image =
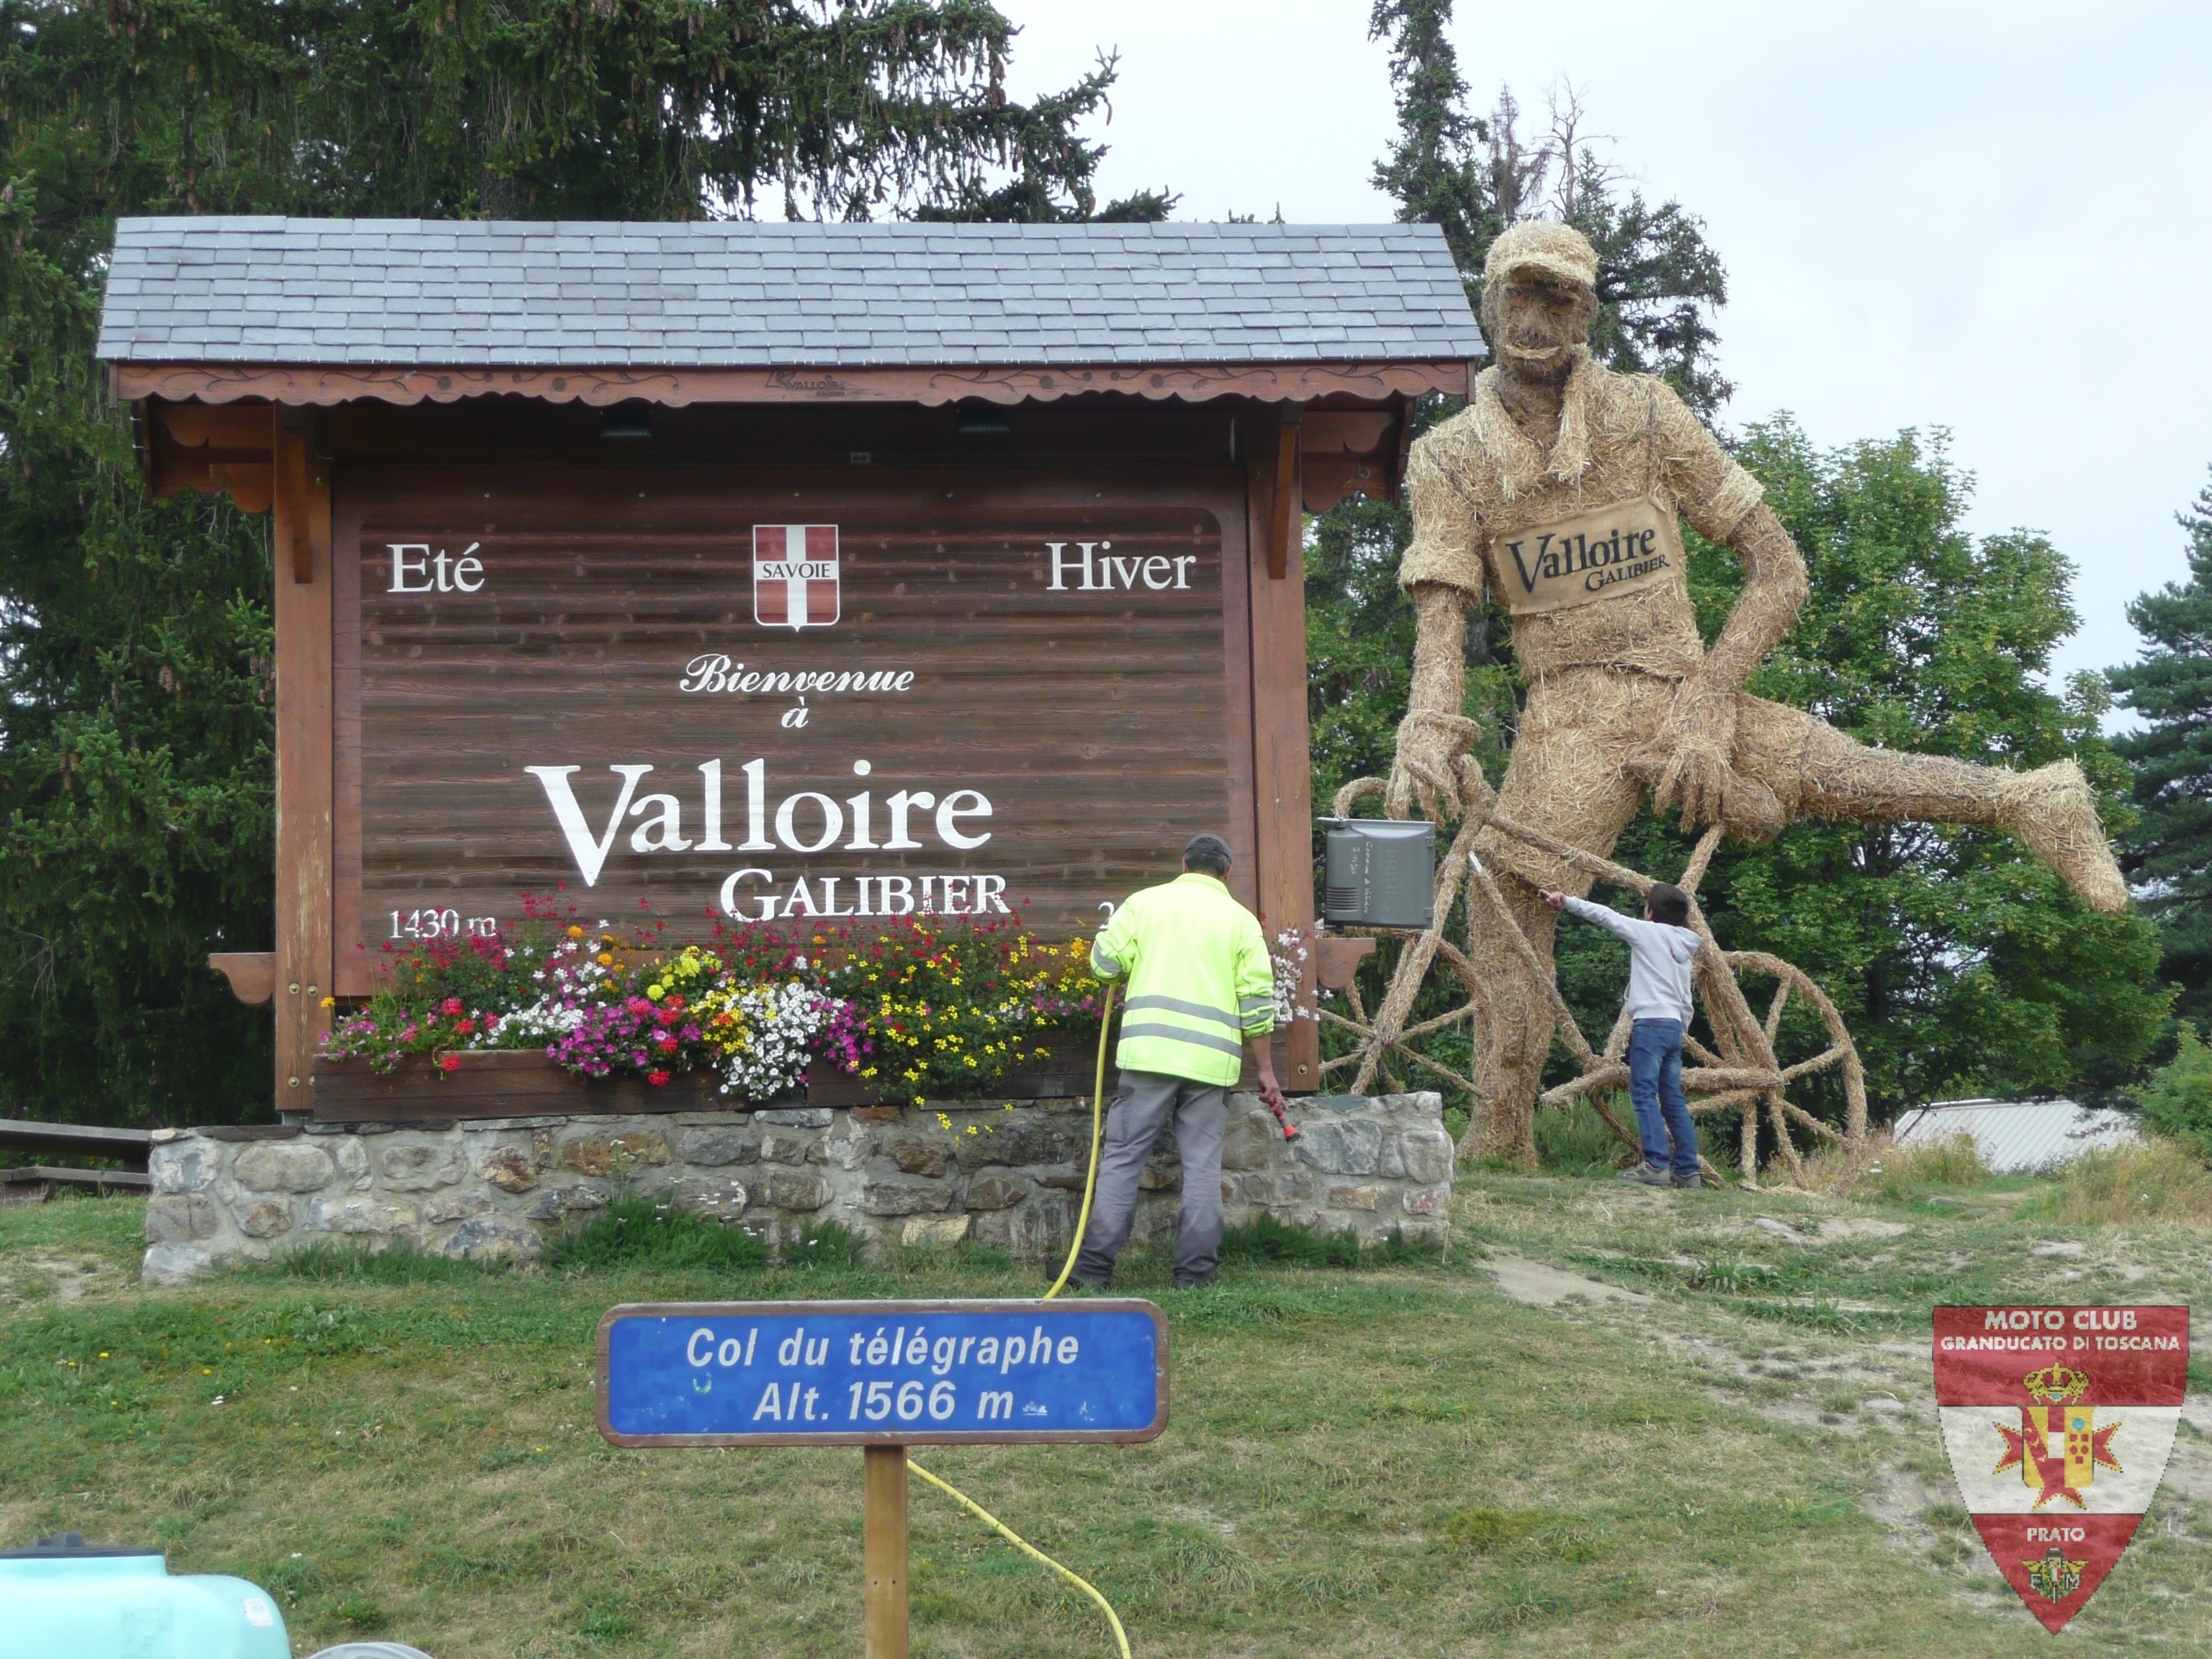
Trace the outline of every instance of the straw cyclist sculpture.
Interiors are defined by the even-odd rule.
[[[2127,897],[2082,773],[2069,760],[2025,774],[1860,744],[1808,713],[1747,695],[1743,683],[1793,624],[1808,589],[1802,557],[1752,479],[1662,382],[1610,372],[1590,358],[1587,337],[1596,311],[1595,252],[1579,232],[1553,222],[1526,222],[1498,237],[1486,260],[1481,313],[1497,360],[1479,376],[1471,405],[1415,444],[1406,474],[1415,534],[1400,569],[1419,622],[1409,710],[1399,731],[1385,810],[1402,817],[1417,804],[1441,823],[1490,811],[1490,792],[1465,752],[1476,731],[1462,710],[1467,609],[1492,591],[1509,611],[1527,702],[1495,810],[1522,833],[1486,828],[1473,839],[1500,902],[1469,904],[1468,982],[1480,985],[1476,1076],[1485,1151],[1533,1162],[1532,1114],[1559,1006],[1550,981],[1554,915],[1536,896],[1546,885],[1580,895],[1643,799],[1744,841],[1765,841],[1796,819],[1929,822],[1999,828],[2016,835],[2094,908],[2121,910]],[[1686,587],[1678,515],[1742,558],[1748,580],[1710,653],[1701,644]]]

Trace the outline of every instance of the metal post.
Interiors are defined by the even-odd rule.
[[[864,1627],[866,1659],[908,1659],[909,1621],[908,1573],[908,1468],[904,1446],[870,1446],[864,1448]]]

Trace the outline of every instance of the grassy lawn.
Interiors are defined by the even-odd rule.
[[[1170,1289],[1164,1258],[1134,1261],[1125,1279],[1167,1310],[1173,1328],[1174,1419],[1164,1438],[1145,1447],[922,1449],[920,1460],[1100,1585],[1144,1655],[1589,1653],[2011,1655],[2043,1638],[1966,1528],[1933,1427],[1925,1329],[1936,1300],[2192,1300],[2212,1314],[2212,1231],[2165,1221],[2068,1223],[2049,1182],[1887,1192],[1859,1204],[1727,1192],[1673,1197],[1592,1180],[1462,1174],[1450,1262],[1361,1271],[1243,1263],[1197,1293]],[[629,1299],[1034,1294],[1036,1279],[987,1256],[781,1267],[497,1273],[428,1264],[230,1277],[187,1291],[141,1291],[134,1279],[142,1205],[114,1199],[0,1212],[0,1538],[58,1529],[166,1547],[174,1570],[237,1571],[281,1595],[300,1654],[351,1635],[389,1634],[446,1659],[582,1655],[857,1655],[860,1455],[855,1449],[619,1452],[592,1430],[589,1340],[605,1307]],[[920,1655],[1103,1655],[1112,1647],[1090,1608],[917,1481],[913,1497],[915,1650]],[[2067,1638],[2212,1654],[2212,1418],[2198,1396],[2140,1541]],[[1619,1287],[1632,1297],[1531,1306],[1500,1293],[1498,1272],[1518,1261]]]

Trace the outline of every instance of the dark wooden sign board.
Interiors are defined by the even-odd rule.
[[[513,926],[520,893],[561,896],[584,924],[665,920],[671,939],[704,936],[714,919],[808,925],[923,915],[1021,920],[1054,938],[1096,927],[1107,904],[1161,877],[1188,836],[1212,827],[1249,849],[1254,817],[1249,717],[1232,725],[1229,686],[1249,682],[1249,576],[1240,477],[1224,467],[1127,477],[1100,467],[1042,477],[946,477],[940,471],[847,464],[842,467],[360,468],[337,493],[333,635],[337,992],[369,992],[383,946]],[[779,621],[794,580],[818,613],[806,626]],[[814,558],[786,560],[781,544],[802,535],[820,544]]]
[[[702,936],[716,915],[790,923],[1013,914],[1050,937],[1096,928],[1104,904],[1174,873],[1181,843],[1202,830],[1224,834],[1238,855],[1231,885],[1274,933],[1313,921],[1300,513],[1395,486],[1415,389],[1466,385],[1460,362],[1334,374],[1323,366],[1239,372],[1215,388],[1184,372],[1177,396],[1008,385],[982,392],[1013,405],[979,422],[932,387],[848,377],[830,393],[747,386],[756,400],[636,409],[434,390],[362,373],[118,368],[118,392],[137,398],[153,489],[229,488],[246,507],[274,504],[277,553],[278,902],[274,954],[222,959],[240,994],[276,1003],[278,1108],[308,1110],[325,997],[367,994],[387,945],[507,925],[531,891],[592,922],[666,921],[669,937]],[[1287,1087],[1313,1087],[1318,1059],[1310,1023],[1286,1032],[1277,1059]]]

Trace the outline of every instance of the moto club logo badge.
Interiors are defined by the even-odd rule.
[[[841,617],[839,534],[836,526],[754,526],[753,529],[754,605],[756,621],[763,626],[798,629],[835,624]]]
[[[2034,1616],[2055,1633],[2095,1594],[2131,1540],[2163,1475],[2178,1425],[2188,1364],[2188,1308],[2154,1306],[1937,1307],[1934,1313],[1933,1360],[1942,1434],[1965,1507],[2000,1571]]]

